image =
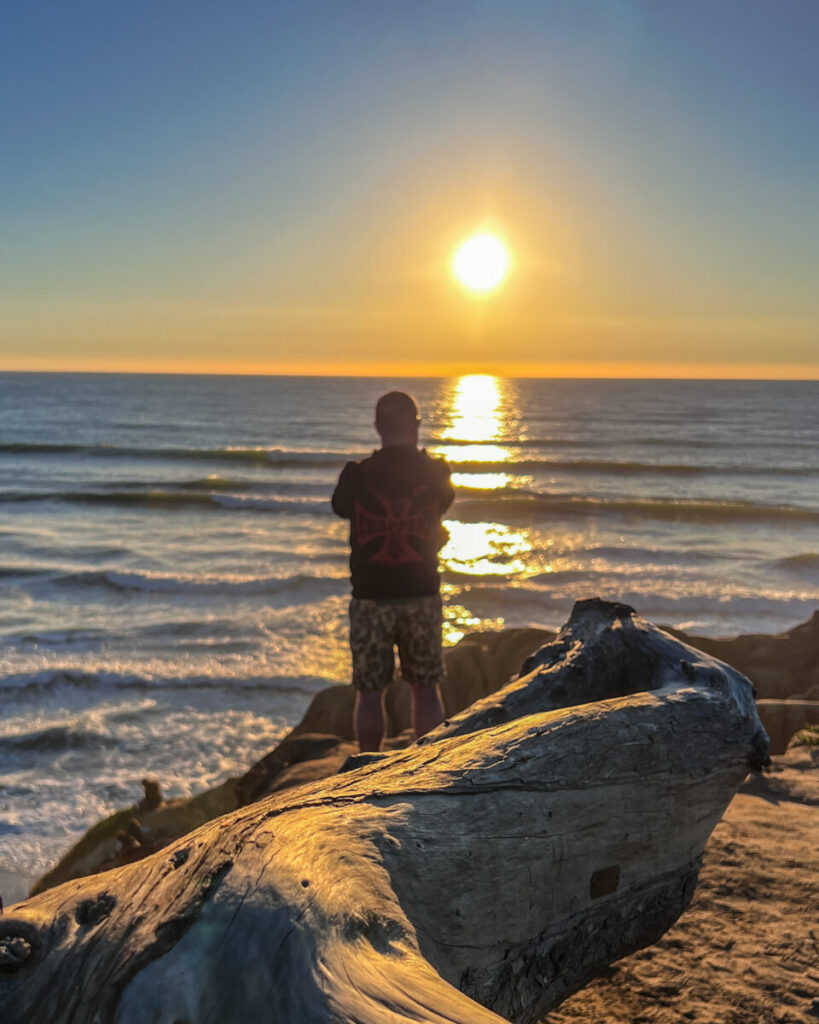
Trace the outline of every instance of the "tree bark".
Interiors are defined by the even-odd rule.
[[[581,601],[555,642],[533,656],[526,675],[449,721],[416,745],[382,757],[356,759],[336,777],[286,791],[213,821],[142,862],[59,886],[15,906],[0,918],[0,1018],[6,1024],[200,1024],[273,1020],[281,1024],[444,1024],[487,1024],[505,1019],[530,1024],[614,960],[657,939],[676,919],[691,898],[705,842],[744,776],[766,759],[767,743],[746,678],[646,623],[625,606]]]

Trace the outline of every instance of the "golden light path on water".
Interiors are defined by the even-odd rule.
[[[511,461],[513,456],[508,447],[498,444],[498,440],[507,436],[507,423],[503,402],[502,383],[498,378],[488,375],[468,375],[458,379],[454,384],[450,400],[449,423],[442,433],[442,443],[435,445],[435,453],[443,456],[451,463],[502,463]],[[511,474],[500,472],[488,474],[457,471],[451,475],[455,486],[479,487],[488,490],[497,489],[508,485],[512,479]]]
[[[449,423],[442,433],[441,443],[434,445],[434,453],[461,467],[451,474],[455,487],[488,493],[508,487],[514,480],[513,474],[493,469],[489,472],[480,472],[480,464],[512,463],[514,456],[510,448],[500,442],[510,436],[510,424],[505,406],[504,382],[490,375],[467,375],[454,382],[450,400]],[[455,518],[444,521],[450,537],[440,553],[442,567],[446,573],[466,577],[516,577],[527,574],[527,556],[531,549],[529,531],[490,521],[462,522]],[[448,603],[445,637],[448,642],[455,642],[464,634],[464,626],[486,624],[486,620],[476,619],[462,605]],[[454,595],[455,587],[450,583],[443,589]],[[469,472],[468,463],[475,463],[475,472]],[[502,627],[503,620],[499,619],[491,625]]]

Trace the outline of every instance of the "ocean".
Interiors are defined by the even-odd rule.
[[[157,776],[167,797],[186,796],[243,771],[296,723],[316,690],[351,676],[347,646],[347,526],[331,514],[329,496],[342,465],[374,448],[373,407],[379,394],[396,387],[413,392],[423,410],[422,443],[450,462],[458,495],[445,523],[450,535],[441,557],[447,644],[476,629],[562,624],[575,599],[597,595],[626,601],[652,620],[721,637],[743,631],[778,632],[807,619],[819,603],[819,383],[559,380],[322,378],[37,374],[0,374],[0,870],[30,879],[48,868],[98,817],[140,799],[142,777]]]

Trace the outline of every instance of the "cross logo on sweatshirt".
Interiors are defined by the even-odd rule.
[[[422,557],[410,544],[410,537],[427,542],[432,539],[433,527],[428,515],[418,511],[412,513],[413,498],[390,499],[371,490],[371,494],[379,501],[383,509],[383,515],[371,513],[356,501],[355,506],[355,532],[358,543],[363,546],[383,538],[383,544],[371,558],[373,562],[395,565],[422,561]],[[422,493],[427,488],[420,488],[418,494]]]

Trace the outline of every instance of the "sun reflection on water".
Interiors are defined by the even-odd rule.
[[[512,478],[509,474],[497,471],[487,474],[477,472],[480,464],[509,462],[513,457],[510,449],[495,442],[507,435],[507,424],[504,409],[503,382],[491,375],[475,374],[461,377],[454,384],[450,400],[449,421],[441,436],[442,443],[435,445],[435,453],[458,465],[475,463],[476,472],[455,471],[452,477],[454,485],[491,490],[507,487]]]
[[[453,382],[449,396],[447,421],[434,448],[435,454],[443,455],[453,467],[452,480],[456,488],[482,491],[486,496],[524,482],[515,471],[515,451],[503,442],[515,435],[517,416],[509,383],[490,375],[476,374],[462,377]],[[531,572],[532,540],[529,530],[491,521],[463,522],[458,520],[457,503],[445,525],[450,536],[440,553],[441,568],[451,577],[443,589],[452,588],[447,604],[447,619],[444,632],[448,642],[455,642],[470,627],[484,626],[503,627],[503,618],[490,622],[478,619],[461,604],[467,593],[481,578],[503,584],[528,577]],[[492,507],[489,503],[486,514],[492,517]],[[452,578],[461,577],[461,586]]]
[[[495,440],[501,436],[502,420],[501,404],[502,398],[500,383],[497,378],[489,375],[474,374],[461,377],[456,383],[452,399],[451,424],[443,436],[463,441],[482,442]]]
[[[477,473],[459,472],[452,474],[453,483],[459,487],[488,491],[500,489],[508,485],[510,478],[509,474],[497,472],[489,473]]]
[[[522,574],[526,569],[525,555],[531,550],[526,530],[517,530],[502,524],[486,522],[470,523],[448,520],[445,525],[449,533],[448,541],[440,553],[441,563],[446,570],[459,574],[479,576],[506,576]]]
[[[453,485],[489,493],[509,487],[515,477],[499,468],[505,463],[511,463],[514,457],[510,448],[498,442],[509,436],[509,426],[506,409],[506,383],[491,375],[474,374],[463,376],[454,382],[450,396],[449,421],[441,433],[441,441],[433,450],[458,467],[452,474]],[[442,566],[450,572],[473,576],[500,576],[519,575],[526,570],[526,555],[531,547],[525,533],[495,522],[462,523],[454,518],[446,523],[450,536],[440,555]]]

